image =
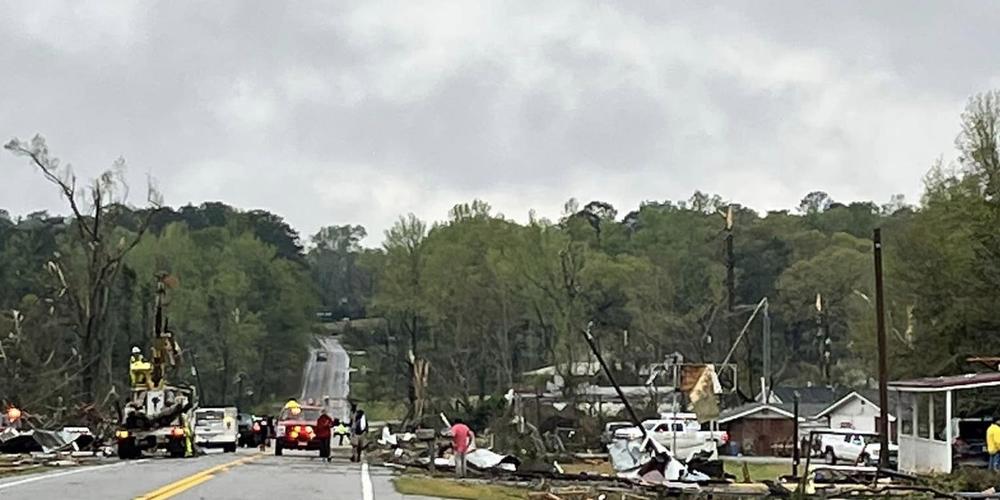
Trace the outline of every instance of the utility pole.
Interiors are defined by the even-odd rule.
[[[792,462],[792,477],[798,477],[798,470],[800,462],[800,445],[801,441],[799,437],[799,411],[800,395],[798,391],[795,391],[793,397],[793,442],[794,444]]]
[[[736,310],[735,271],[734,240],[734,221],[733,206],[728,205],[725,215],[725,256],[726,276],[725,280],[727,303],[726,325],[729,332],[729,344],[734,346],[738,339],[734,335],[738,327],[738,321],[735,316]],[[748,338],[747,343],[747,369],[748,390],[752,393],[752,388],[755,380],[753,370],[753,351]]]
[[[648,437],[647,430],[641,425],[641,421],[620,387],[615,380],[603,357],[601,355],[591,332],[593,321],[591,321],[583,331],[584,337],[606,376],[613,387],[624,406],[633,424],[642,432],[643,444]]]
[[[764,302],[762,321],[763,347],[763,362],[762,366],[764,383],[761,389],[765,402],[769,401],[769,395],[772,389],[771,347],[771,324],[768,307],[770,302]]]
[[[726,232],[725,242],[726,260],[726,278],[727,300],[727,310],[731,315],[735,310],[735,274],[734,269],[735,265],[734,254],[733,215],[731,204],[727,209],[725,230]]]
[[[878,356],[879,395],[880,415],[878,429],[880,440],[880,449],[879,464],[880,468],[889,468],[889,457],[888,378],[887,343],[884,318],[884,292],[883,277],[881,228],[875,228],[873,235],[873,243],[874,259],[877,325]]]
[[[825,312],[822,305],[822,297],[820,293],[817,293],[816,301],[817,319],[817,337],[820,344],[820,352],[822,372],[827,386],[832,386],[832,342],[826,320]]]

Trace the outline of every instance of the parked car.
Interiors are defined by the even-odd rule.
[[[253,425],[257,420],[252,414],[244,413],[239,413],[237,416],[238,438],[238,445],[242,447],[255,447],[259,445],[258,434],[254,432]]]
[[[860,432],[853,429],[831,429],[822,431],[820,435],[820,450],[826,464],[833,465],[840,463],[848,465],[878,465],[880,453],[880,443],[878,434]],[[898,455],[898,446],[890,443],[889,448],[890,454],[889,461],[891,465],[896,466]]]
[[[987,467],[989,458],[985,440],[986,432],[991,423],[991,418],[954,418],[951,423],[954,439],[952,444],[953,454],[953,466]]]
[[[202,447],[219,447],[230,453],[235,452],[238,444],[237,408],[233,407],[223,408],[200,408],[195,411],[195,442]]]
[[[702,430],[695,414],[691,413],[682,413],[672,414],[662,414],[660,419],[643,420],[642,425],[653,439],[670,450],[681,459],[688,461],[697,455],[703,455],[707,458],[715,460],[718,456],[718,448],[728,442],[728,436],[726,432]],[[642,437],[642,431],[633,426],[616,430],[613,435],[615,439],[637,439]]]

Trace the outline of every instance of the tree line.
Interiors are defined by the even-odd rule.
[[[0,214],[0,399],[60,408],[70,401],[101,402],[111,390],[122,391],[129,347],[148,338],[155,275],[165,272],[178,283],[170,292],[172,323],[198,372],[204,398],[215,402],[262,401],[296,392],[317,311],[334,318],[381,318],[348,329],[347,343],[366,352],[355,395],[362,399],[412,402],[421,397],[466,403],[522,384],[522,372],[553,364],[569,379],[577,375],[564,367],[591,358],[580,332],[590,324],[601,349],[626,382],[640,367],[677,351],[691,361],[721,362],[754,306],[767,297],[772,336],[771,373],[774,383],[860,386],[872,383],[875,361],[872,229],[883,228],[892,376],[936,375],[962,370],[966,356],[999,354],[989,348],[1000,327],[995,311],[1000,295],[1000,96],[991,92],[974,96],[960,118],[956,161],[931,165],[922,199],[911,205],[899,194],[884,202],[841,202],[821,191],[806,194],[798,206],[763,213],[699,191],[686,200],[646,202],[625,213],[603,201],[569,201],[556,221],[534,216],[519,223],[478,200],[456,205],[445,220],[428,222],[407,214],[386,231],[379,246],[365,247],[366,229],[356,225],[326,226],[302,244],[296,231],[274,214],[213,203],[170,209],[151,196],[147,207],[128,207],[120,197],[124,187],[115,169],[81,190],[67,170],[49,156],[43,140],[10,143],[7,149],[51,170],[46,176],[70,200],[81,200],[66,218],[41,212],[17,218]],[[762,335],[755,325],[734,350],[744,398],[752,396],[763,373]],[[413,373],[426,365],[426,387]]]
[[[767,297],[773,349],[769,376],[774,384],[811,384],[858,387],[875,384],[876,349],[872,231],[883,228],[891,376],[898,377],[941,375],[968,369],[966,357],[999,354],[990,341],[1000,336],[1000,229],[1000,92],[989,92],[972,97],[959,120],[956,161],[932,164],[925,178],[925,191],[916,205],[896,194],[884,202],[839,202],[820,190],[806,194],[797,207],[763,213],[699,191],[684,201],[647,202],[624,214],[606,202],[568,202],[558,221],[533,217],[521,224],[493,211],[483,200],[454,206],[446,220],[429,223],[410,215],[399,219],[385,234],[381,248],[367,249],[354,244],[364,233],[360,228],[343,226],[324,230],[342,243],[317,249],[350,273],[328,283],[357,283],[349,290],[366,296],[338,304],[353,304],[337,311],[344,316],[377,316],[385,319],[381,327],[355,331],[354,344],[368,349],[372,400],[416,399],[412,373],[415,359],[428,362],[430,397],[466,403],[523,384],[521,372],[554,364],[568,380],[576,375],[565,367],[591,358],[580,332],[589,324],[619,378],[636,384],[638,367],[677,351],[690,361],[719,363],[731,348],[753,305]],[[762,331],[755,324],[733,353],[740,370],[740,393],[752,398],[763,375]],[[334,298],[351,296],[342,288],[319,286],[326,305],[338,306]],[[725,241],[732,237],[732,254]]]

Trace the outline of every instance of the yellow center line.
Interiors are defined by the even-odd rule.
[[[214,466],[168,484],[138,497],[134,500],[165,500],[207,481],[213,478],[216,473],[224,472],[230,468],[236,466],[241,465],[257,458],[262,455],[258,454]]]

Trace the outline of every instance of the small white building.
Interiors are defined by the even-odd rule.
[[[812,419],[825,420],[830,428],[837,429],[847,428],[867,433],[878,433],[878,421],[880,417],[880,407],[873,399],[876,395],[867,395],[857,391],[852,391],[814,415]],[[895,436],[895,426],[896,418],[891,412],[889,416],[890,428],[890,436]],[[890,409],[892,409],[892,400],[890,400]]]

